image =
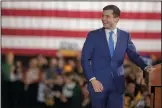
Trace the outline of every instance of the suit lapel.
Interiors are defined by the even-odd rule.
[[[122,38],[120,29],[117,28],[117,40],[116,45],[113,56],[112,55],[112,59],[115,59],[118,55],[119,57],[119,53],[118,50],[119,52],[122,45]]]
[[[100,29],[102,30],[101,33],[102,31],[103,43],[104,45],[106,50],[105,50],[109,58],[111,59],[109,47],[108,42],[106,35],[105,30],[104,28]]]
[[[117,57],[118,57],[120,52],[119,52],[122,45],[122,39],[124,38],[122,38],[120,29],[117,28],[117,40],[116,45],[113,56],[111,58],[110,53],[109,46],[105,31],[104,27],[103,29],[102,27],[101,31],[103,39],[103,43],[105,47],[105,49],[108,49],[104,51],[107,51],[104,53],[107,53],[108,57],[113,60],[117,59]]]

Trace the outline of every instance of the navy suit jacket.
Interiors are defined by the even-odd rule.
[[[117,41],[114,53],[112,57],[111,58],[110,53],[107,38],[106,40],[106,35],[104,27],[99,29],[95,30],[89,32],[87,37],[84,43],[82,51],[81,60],[83,71],[87,80],[89,81],[92,77],[96,77],[96,79],[100,81],[105,89],[111,89],[114,85],[116,89],[116,90],[121,93],[124,93],[125,87],[124,71],[123,64],[124,58],[126,53],[131,61],[132,61],[143,70],[147,66],[144,62],[140,55],[136,52],[136,49],[133,43],[132,43],[130,35],[127,32],[120,29],[117,29]],[[88,83],[88,87],[89,85],[91,83]],[[89,87],[92,88],[92,87],[93,86]]]

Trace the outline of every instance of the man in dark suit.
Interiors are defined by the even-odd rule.
[[[120,14],[120,10],[117,6],[113,5],[108,5],[103,8],[102,17],[103,28],[102,28],[95,30],[89,32],[83,47],[82,52],[81,62],[86,79],[89,81],[88,86],[88,88],[90,95],[92,106],[92,108],[123,108],[123,101],[125,86],[123,62],[125,54],[126,52],[131,61],[132,61],[138,66],[142,69],[148,72],[151,72],[155,69],[151,66],[147,66],[141,57],[136,51],[134,44],[132,43],[130,34],[127,32],[117,28],[116,26],[119,20]]]

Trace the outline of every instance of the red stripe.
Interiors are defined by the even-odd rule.
[[[2,54],[5,54],[9,52],[12,52],[16,55],[24,55],[29,56],[41,54],[47,56],[54,56],[56,54],[57,50],[53,49],[55,50],[38,49],[15,49],[11,48],[13,49],[7,48],[2,48],[1,52],[2,50]],[[141,55],[154,55],[158,58],[161,58],[161,52],[140,52]]]
[[[2,28],[2,35],[5,36],[5,35],[14,36],[20,35],[21,36],[51,36],[56,37],[54,36],[63,37],[76,37],[74,38],[81,37],[86,37],[88,32],[89,31],[71,31],[67,30],[69,31],[63,30],[46,30],[42,29],[44,30],[36,29],[12,29]],[[132,38],[149,39],[161,39],[161,33],[157,33],[141,32],[131,32],[131,34]]]
[[[60,17],[77,18],[83,18],[100,19],[101,17],[101,12],[93,11],[79,11],[69,10],[71,11],[67,10],[37,10],[21,9],[7,9],[3,8],[1,12],[1,15],[4,16],[24,16],[41,17]],[[161,18],[161,13],[155,13],[157,12],[152,13],[146,12],[121,12],[121,18],[124,19],[155,19],[160,20]]]

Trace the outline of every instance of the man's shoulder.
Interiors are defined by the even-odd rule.
[[[129,34],[129,32],[125,30],[118,28],[118,30],[121,30],[119,31],[125,34]]]
[[[102,29],[103,28],[98,28],[100,29],[95,29],[88,32],[87,34],[87,38],[96,39],[97,36],[98,38],[98,35]]]
[[[103,29],[101,28],[97,28],[99,29],[95,29],[88,32],[89,33],[97,33],[101,31]]]
[[[95,29],[88,32],[89,33],[98,33],[102,31],[103,31],[103,27],[101,28]],[[121,32],[127,34],[128,34],[130,33],[126,30],[120,29],[122,28],[116,28]]]

